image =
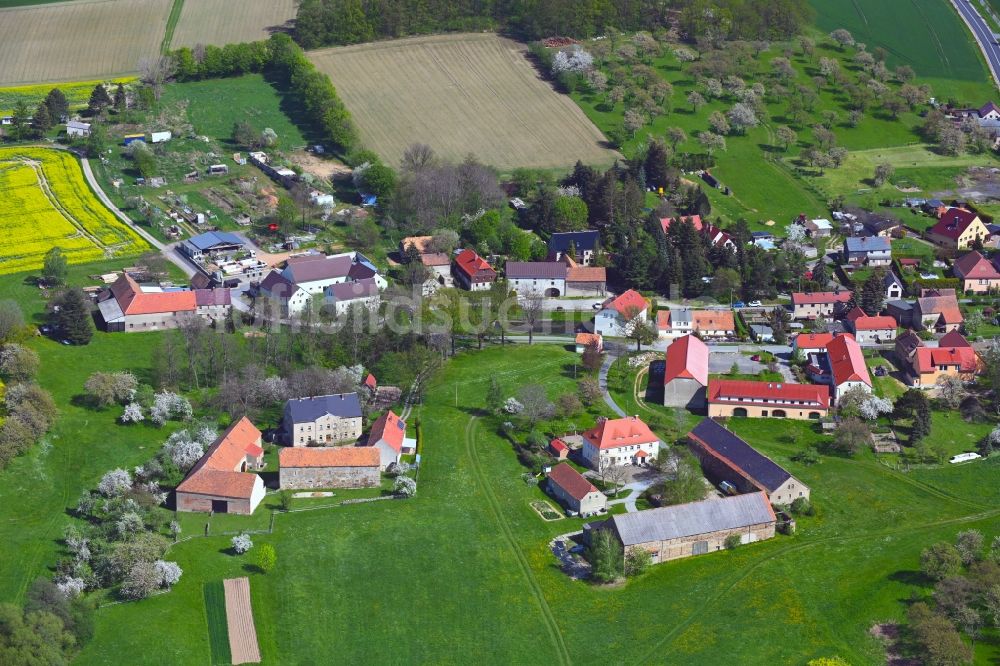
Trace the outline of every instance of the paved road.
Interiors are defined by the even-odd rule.
[[[1000,45],[996,44],[993,33],[986,21],[969,0],[951,0],[953,4],[971,31],[987,61],[990,70],[996,85],[1000,88]]]
[[[620,417],[626,416],[625,411],[615,403],[608,390],[607,379],[608,381],[608,372],[611,366],[618,357],[608,352],[605,357],[599,372],[599,385],[603,393],[605,403]]]

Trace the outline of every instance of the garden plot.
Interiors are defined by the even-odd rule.
[[[230,652],[232,664],[259,663],[261,660],[256,630],[254,624],[250,593],[249,580],[245,577],[224,580],[226,613]]]

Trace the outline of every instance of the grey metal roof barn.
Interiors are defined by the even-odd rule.
[[[289,400],[284,413],[296,423],[311,422],[327,414],[342,418],[360,418],[362,414],[362,409],[357,393],[344,393]]]
[[[625,547],[657,541],[663,541],[775,522],[775,515],[765,494],[760,492],[719,499],[714,499],[612,516],[607,522],[617,533]]]
[[[707,417],[687,435],[742,470],[745,474],[770,491],[777,489],[791,477],[790,473],[752,447],[745,441],[712,419]]]
[[[565,264],[558,262],[522,262],[508,261],[506,264],[506,275],[508,279],[565,279],[567,274],[567,268]]]

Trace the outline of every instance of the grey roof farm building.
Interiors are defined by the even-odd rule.
[[[694,453],[699,459],[706,474],[714,483],[729,482],[741,492],[750,493],[760,491],[765,491],[774,504],[789,504],[799,497],[810,498],[809,488],[776,463],[756,450],[746,442],[711,418],[706,418],[687,434]]]
[[[234,234],[223,231],[210,231],[192,237],[182,243],[180,247],[183,252],[190,257],[197,260],[206,255],[230,254],[240,250],[245,246],[244,240]]]
[[[591,525],[590,533],[597,529],[607,529],[618,539],[626,552],[631,548],[642,548],[650,551],[654,563],[712,552],[723,548],[726,538],[734,534],[739,535],[743,543],[773,538],[775,532],[776,518],[770,503],[763,491],[719,499],[713,499],[612,516],[601,524]]]

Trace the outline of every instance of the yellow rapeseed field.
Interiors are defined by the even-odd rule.
[[[0,200],[0,275],[40,268],[46,252],[53,246],[59,246],[67,256],[70,263],[84,263],[108,257],[135,255],[149,247],[135,232],[121,222],[104,207],[88,187],[76,158],[67,152],[42,148],[1,148],[0,153],[0,190],[4,195]]]

